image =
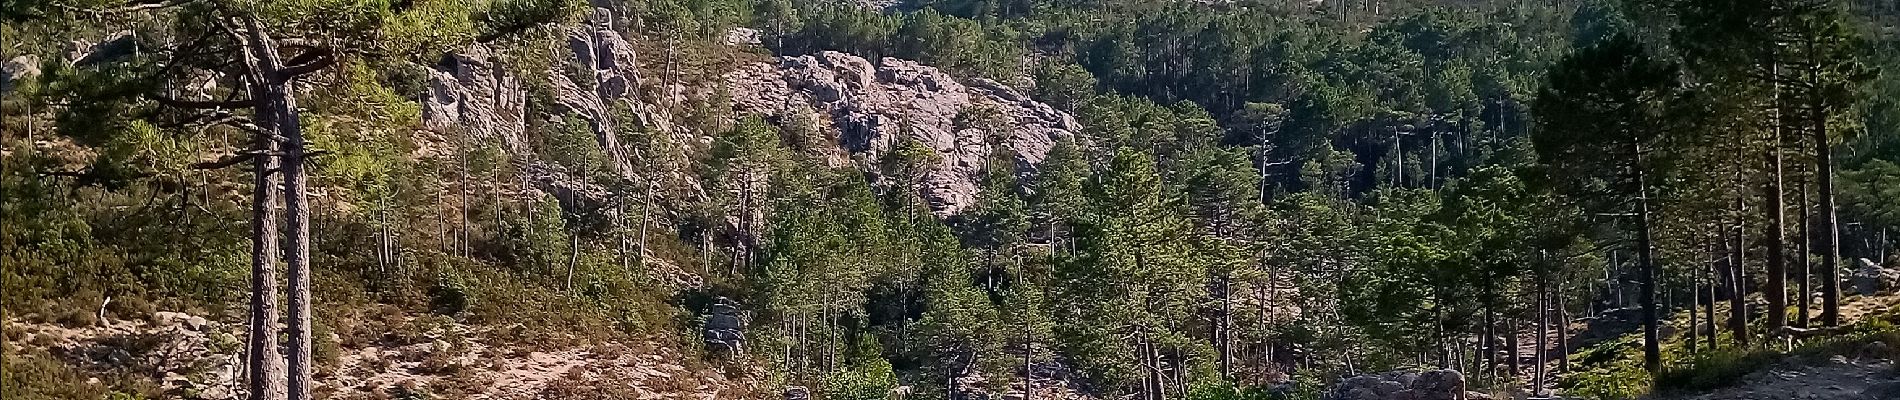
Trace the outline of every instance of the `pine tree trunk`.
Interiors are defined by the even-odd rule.
[[[1557,345],[1555,352],[1560,372],[1569,373],[1568,354],[1570,350],[1568,339],[1569,328],[1569,319],[1565,305],[1563,285],[1560,281],[1556,287],[1556,291],[1552,295],[1554,310],[1556,318],[1555,329]]]
[[[278,201],[280,193],[277,189],[280,160],[275,154],[279,152],[279,144],[265,135],[257,135],[255,147],[263,153],[255,157],[252,211],[252,250],[251,293],[247,352],[248,392],[250,400],[272,400],[285,398],[285,365],[278,343],[278,299],[277,262],[279,258]]]
[[[1706,338],[1709,349],[1714,350],[1719,346],[1717,339],[1720,324],[1717,322],[1716,313],[1718,275],[1716,266],[1721,258],[1716,253],[1715,238],[1711,238],[1709,245],[1710,262],[1705,266],[1705,275],[1707,282],[1705,289],[1707,301],[1703,306],[1704,319],[1707,325]],[[1724,238],[1727,236],[1718,234],[1716,238]]]
[[[1827,126],[1827,116],[1816,98],[1811,105],[1815,114],[1813,121],[1813,143],[1817,157],[1816,163],[1817,191],[1820,211],[1820,242],[1822,259],[1820,276],[1822,297],[1821,324],[1827,327],[1839,326],[1841,322],[1840,300],[1842,295],[1840,287],[1840,258],[1838,213],[1834,195],[1833,158]]]
[[[1701,284],[1691,279],[1691,306],[1689,309],[1688,334],[1686,338],[1686,348],[1689,354],[1696,354],[1698,351],[1699,330],[1701,326],[1699,316],[1699,310],[1701,299]]]
[[[645,256],[647,248],[651,211],[655,187],[656,186],[651,180],[646,182],[646,191],[642,199],[640,224],[637,248],[635,250],[635,256],[640,262],[639,264],[644,267]]]
[[[573,293],[573,279],[578,262],[579,250],[579,246],[578,239],[581,233],[576,229],[569,229],[570,247],[570,256],[567,265],[563,290]]]
[[[1505,323],[1507,328],[1503,335],[1506,341],[1505,346],[1507,350],[1507,375],[1514,380],[1521,371],[1521,359],[1520,346],[1518,334],[1520,331],[1521,326],[1515,317],[1507,317]]]
[[[1023,326],[1023,366],[1024,400],[1034,400],[1035,396],[1034,385],[1032,336],[1030,330]]]
[[[1785,240],[1785,197],[1783,183],[1782,121],[1780,107],[1780,86],[1778,82],[1774,87],[1775,118],[1773,122],[1772,137],[1769,143],[1766,168],[1769,175],[1764,193],[1768,200],[1764,207],[1768,221],[1766,236],[1767,257],[1766,264],[1766,286],[1763,290],[1767,303],[1765,330],[1772,335],[1787,323],[1787,299],[1786,280],[1787,274]],[[1770,62],[1773,74],[1779,75],[1779,63]]]
[[[1812,212],[1808,194],[1809,190],[1808,181],[1803,170],[1804,175],[1798,186],[1799,198],[1799,227],[1798,258],[1795,274],[1797,281],[1797,313],[1795,326],[1804,328],[1808,327],[1811,319],[1810,310],[1812,306],[1812,264],[1811,253],[1812,237],[1810,224]],[[1812,168],[1801,168],[1805,170]]]
[[[1495,381],[1497,368],[1499,364],[1497,359],[1498,347],[1495,312],[1491,306],[1487,304],[1482,312],[1484,326],[1482,332],[1482,357],[1484,369],[1483,375]]]
[[[309,256],[311,240],[309,229],[310,213],[306,186],[305,159],[305,142],[299,124],[295,103],[287,83],[282,89],[279,105],[281,124],[277,128],[287,140],[283,165],[285,184],[287,247],[285,251],[289,284],[287,295],[289,340],[287,344],[288,360],[288,400],[306,400],[311,398],[313,369],[312,358],[312,332],[310,270]]]
[[[252,100],[256,102],[254,113],[262,132],[263,147],[273,152],[261,156],[257,179],[258,193],[254,207],[254,266],[274,269],[278,251],[273,192],[279,190],[271,174],[281,171],[284,182],[283,192],[287,216],[287,248],[283,255],[288,267],[289,355],[287,374],[277,358],[274,272],[259,274],[254,269],[253,286],[260,289],[253,296],[253,351],[263,354],[253,362],[265,365],[253,367],[253,398],[288,398],[294,400],[308,399],[310,394],[309,239],[308,225],[309,217],[303,167],[304,144],[290,77],[284,77],[275,42],[263,30],[256,18],[245,18],[246,33],[241,40],[243,58],[250,75]],[[281,161],[275,155],[277,136],[284,142]],[[279,387],[280,379],[287,379],[288,387]]]
[[[472,205],[469,201],[469,173],[467,148],[467,134],[458,132],[458,137],[462,138],[458,145],[459,181],[458,186],[460,199],[459,204],[460,231],[457,236],[458,242],[458,254],[465,258],[469,258],[470,250],[470,233],[469,216]]]
[[[1748,305],[1746,301],[1748,285],[1746,262],[1746,219],[1742,216],[1746,215],[1745,192],[1741,186],[1738,165],[1738,188],[1735,201],[1736,212],[1735,231],[1729,248],[1730,260],[1728,264],[1729,316],[1728,323],[1734,343],[1738,346],[1747,346],[1751,340],[1747,324]]]
[[[1657,305],[1657,279],[1660,274],[1658,266],[1654,264],[1651,208],[1647,178],[1642,169],[1642,148],[1636,145],[1633,149],[1636,163],[1636,182],[1638,191],[1639,223],[1638,251],[1641,271],[1641,300],[1643,308],[1644,330],[1644,360],[1646,368],[1653,373],[1661,371],[1660,348],[1660,315]]]
[[[1221,297],[1221,303],[1220,316],[1218,321],[1219,359],[1220,375],[1223,380],[1232,379],[1232,360],[1233,356],[1232,337],[1232,302],[1231,283],[1232,279],[1230,274],[1225,273],[1220,277]]]
[[[1536,308],[1534,314],[1536,319],[1535,326],[1536,337],[1534,338],[1535,348],[1533,352],[1533,375],[1532,394],[1541,394],[1545,386],[1548,327],[1548,320],[1547,297],[1544,286],[1541,282],[1537,284],[1537,299],[1534,304]]]

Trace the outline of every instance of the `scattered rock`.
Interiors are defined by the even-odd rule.
[[[1410,386],[1415,392],[1417,400],[1454,400],[1460,398],[1465,391],[1466,385],[1463,375],[1455,370],[1437,370],[1423,372]]]
[[[1881,341],[1873,341],[1862,346],[1859,350],[1858,355],[1863,358],[1885,358],[1893,355],[1893,348],[1888,344]]]
[[[729,352],[735,355],[743,353],[745,338],[743,330],[745,323],[738,304],[728,298],[722,296],[716,300],[709,311],[703,333],[704,340],[709,349]]]
[[[976,372],[972,371],[967,374],[954,379],[954,384],[950,391],[950,400],[985,400],[990,399],[990,392],[984,387],[987,382],[987,378]]]
[[[197,331],[202,331],[209,322],[206,318],[200,317],[178,312],[164,311],[160,311],[153,314],[153,320],[162,325],[178,325],[190,330]]]

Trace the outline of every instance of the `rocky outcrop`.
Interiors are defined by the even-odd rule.
[[[1020,91],[987,79],[971,79],[962,83],[933,67],[889,57],[875,62],[849,54],[829,51],[814,55],[780,57],[777,62],[748,64],[725,76],[728,90],[738,112],[764,115],[768,120],[787,121],[807,112],[830,129],[830,137],[846,154],[874,161],[905,140],[914,140],[934,151],[941,161],[922,177],[920,192],[940,216],[955,214],[974,202],[978,181],[994,144],[1005,147],[1021,168],[1039,164],[1057,141],[1073,136],[1080,128],[1072,115],[1030,99]]]
[[[421,113],[425,128],[445,134],[462,134],[478,142],[500,142],[509,152],[522,152],[527,148],[524,141],[526,97],[519,80],[498,64],[490,49],[486,45],[476,44],[456,53],[446,55],[437,69],[431,71],[428,96],[422,100]]]
[[[1320,397],[1325,400],[1463,400],[1485,397],[1475,393],[1467,392],[1463,375],[1455,370],[1410,371],[1400,370],[1377,374],[1356,376],[1342,379],[1340,383]]]
[[[703,334],[703,339],[708,349],[722,351],[737,355],[743,353],[745,338],[744,331],[745,325],[744,318],[738,304],[728,298],[722,296],[717,299],[708,311],[707,321],[704,325]]]
[[[10,93],[16,81],[33,78],[39,75],[40,62],[37,56],[29,54],[19,56],[0,63],[0,95]]]
[[[98,42],[90,43],[83,41],[73,41],[73,51],[68,54],[68,59],[72,60],[72,65],[76,67],[83,67],[117,61],[138,53],[137,38],[132,31],[121,31],[109,35]]]
[[[1886,291],[1895,289],[1900,282],[1900,270],[1883,267],[1869,259],[1862,258],[1858,260],[1859,265],[1849,277],[1854,293],[1865,296],[1870,296]]]
[[[596,8],[587,24],[570,28],[567,33],[567,46],[572,58],[565,69],[560,63],[549,75],[554,90],[555,104],[562,112],[577,116],[587,122],[614,171],[624,176],[633,175],[636,154],[621,142],[620,133],[632,131],[671,132],[665,118],[638,98],[640,82],[633,46],[612,28],[613,17],[607,8]]]

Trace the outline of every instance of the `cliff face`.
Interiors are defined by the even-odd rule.
[[[973,203],[985,162],[995,150],[1006,150],[1025,171],[1041,162],[1057,141],[1072,136],[1080,128],[1072,115],[1032,100],[1019,91],[987,79],[970,79],[963,83],[933,67],[889,57],[874,62],[851,54],[828,51],[814,55],[780,57],[776,63],[764,62],[744,66],[726,75],[726,85],[739,112],[763,115],[769,120],[786,121],[808,113],[845,154],[875,161],[904,140],[914,140],[934,151],[941,161],[923,176],[921,187],[916,188],[940,217],[955,214]]]
[[[877,160],[907,139],[933,150],[938,160],[922,177],[916,190],[940,217],[958,213],[974,201],[980,177],[995,151],[1006,151],[1022,171],[1032,171],[1058,140],[1065,140],[1080,129],[1074,117],[1000,83],[980,78],[959,81],[936,68],[892,57],[874,61],[848,54],[829,51],[814,55],[790,56],[740,66],[724,75],[723,83],[737,114],[756,114],[782,124],[795,119],[815,121],[820,134],[836,146],[832,164],[843,167],[851,159]],[[586,23],[567,29],[566,48],[555,51],[553,66],[578,66],[578,71],[548,70],[556,111],[585,120],[615,173],[632,178],[649,157],[686,159],[684,146],[670,155],[638,154],[621,139],[631,132],[667,132],[676,144],[703,141],[706,133],[684,132],[672,125],[672,117],[644,97],[633,45],[609,27],[612,17],[606,9],[597,9]],[[498,141],[511,152],[525,152],[525,118],[558,118],[524,115],[526,96],[519,79],[496,65],[488,48],[478,45],[447,56],[434,73],[422,108],[426,127],[437,132],[457,132],[477,141]],[[558,168],[531,164],[537,176],[527,183],[544,193],[606,193],[560,177]],[[588,196],[570,200],[574,206],[597,206],[605,198]],[[682,171],[672,171],[672,179],[692,180]]]

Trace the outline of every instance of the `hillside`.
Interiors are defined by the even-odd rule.
[[[1900,274],[1900,73],[1900,10],[1882,2],[1359,0],[1352,1],[940,0],[403,0],[0,0],[0,388],[8,399],[558,399],[1323,400],[1554,395],[1595,399],[1836,398],[1892,386],[1893,292]]]

